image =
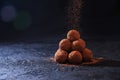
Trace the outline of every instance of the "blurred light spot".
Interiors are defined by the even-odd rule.
[[[16,16],[16,12],[15,8],[11,5],[6,5],[8,6],[4,6],[1,10],[1,17],[2,21],[6,22],[13,21],[14,20]]]
[[[15,20],[13,24],[14,24],[14,28],[17,30],[24,30],[28,28],[31,24],[31,22],[32,22],[30,13],[26,12],[19,12],[21,13],[17,13],[19,14],[17,15]]]

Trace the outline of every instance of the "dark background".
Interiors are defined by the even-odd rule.
[[[15,7],[17,14],[21,11],[25,11],[29,13],[31,18],[31,23],[27,28],[20,30],[22,29],[16,29],[13,24],[14,23],[14,19],[13,21],[9,21],[7,22],[2,20],[0,15],[0,32],[1,40],[15,39],[26,38],[34,38],[34,37],[38,38],[44,37],[55,36],[63,34],[67,32],[68,28],[68,27],[66,24],[66,9],[69,0],[0,0],[0,14],[1,12],[1,11],[4,6],[11,5]],[[83,0],[83,4],[81,12],[81,13],[80,32],[84,35],[95,36],[113,36],[120,35],[119,27],[120,25],[120,1],[118,0]]]

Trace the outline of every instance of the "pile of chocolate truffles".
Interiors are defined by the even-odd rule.
[[[69,32],[68,30],[67,37],[68,38],[62,39],[59,43],[59,48],[56,52],[54,56],[54,60],[59,63],[60,63],[64,64],[62,63],[76,64],[80,64],[84,62],[90,62],[93,57],[93,54],[91,50],[87,48],[86,47],[86,43],[80,36],[80,35],[79,31],[75,30],[70,30]]]

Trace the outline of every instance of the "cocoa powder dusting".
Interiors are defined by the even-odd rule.
[[[68,29],[74,29],[79,30],[80,17],[80,13],[82,2],[82,0],[69,0],[68,6],[67,9],[67,23]]]

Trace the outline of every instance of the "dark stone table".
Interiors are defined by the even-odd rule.
[[[58,47],[58,41],[62,38],[53,38],[56,40],[54,40],[50,38],[49,39],[45,39],[40,41],[26,42],[20,41],[2,42],[0,44],[0,80],[120,80],[120,41],[118,40],[109,41],[109,40],[95,40],[86,39],[87,45],[87,47],[91,49],[93,51],[94,55],[94,57],[102,57],[107,60],[99,64],[90,66],[79,66],[81,65],[75,66],[64,66],[57,63],[51,61],[50,58],[54,56],[54,54]]]

